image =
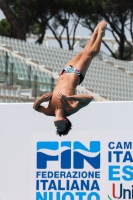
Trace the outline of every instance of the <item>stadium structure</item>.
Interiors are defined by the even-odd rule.
[[[36,98],[47,92],[52,91],[56,84],[60,73],[65,64],[79,52],[50,47],[49,47],[33,43],[28,43],[24,41],[0,36],[0,102],[14,103],[17,102],[34,102]],[[93,95],[95,101],[129,101],[133,100],[133,64],[130,62],[118,60],[115,59],[103,54],[99,54],[98,56],[94,58],[91,64],[84,80],[82,84],[77,87],[76,94],[88,94]]]

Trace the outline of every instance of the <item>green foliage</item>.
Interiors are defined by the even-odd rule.
[[[17,19],[20,19],[21,7],[21,6],[23,2],[23,0],[14,0],[16,1],[12,0],[8,0],[8,3],[10,7],[15,15]]]
[[[41,31],[41,27],[38,23],[32,22],[34,23],[31,22],[28,27],[27,33],[30,34],[39,35]]]
[[[131,54],[132,50],[132,46],[126,45],[124,47],[124,57],[125,59],[124,60],[130,61],[132,58],[132,52]],[[119,59],[120,57],[119,52],[120,50],[119,49],[114,53],[116,58]],[[128,57],[128,55],[129,55],[129,56]]]
[[[13,37],[13,33],[10,25],[8,21],[6,20],[8,19],[2,19],[0,22],[0,35],[3,36],[9,37]]]

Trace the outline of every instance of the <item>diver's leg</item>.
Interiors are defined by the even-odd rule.
[[[97,37],[99,24],[98,24],[95,29],[92,35],[90,40],[89,40],[87,44],[82,51],[78,54],[72,59],[68,62],[67,63],[65,66],[73,65],[72,66],[74,67],[77,62],[81,59],[83,51],[86,51],[92,47]]]
[[[98,27],[98,31],[96,35],[94,34],[91,41],[91,46],[89,42],[88,43],[85,47],[80,54],[80,59],[78,59],[78,61],[73,64],[73,68],[74,67],[79,70],[80,70],[83,76],[85,76],[87,70],[92,60],[99,52],[102,40],[102,38],[104,34],[106,26],[106,22],[105,21],[101,21],[103,22],[100,22]]]

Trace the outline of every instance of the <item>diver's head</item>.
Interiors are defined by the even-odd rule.
[[[69,134],[68,133],[71,129],[72,125],[68,118],[63,118],[61,119],[60,117],[59,121],[56,117],[56,121],[55,119],[54,123],[57,129],[56,132],[56,134],[60,136],[65,135]]]

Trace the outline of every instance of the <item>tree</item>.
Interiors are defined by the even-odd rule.
[[[132,60],[132,55],[129,56],[127,57],[128,53],[129,55],[129,51],[130,53],[132,51],[132,47],[128,45],[125,45],[124,48],[124,56],[125,58],[126,56],[127,58],[127,59],[124,59],[129,61]],[[115,58],[119,59],[119,48],[118,50],[114,52],[115,56]]]
[[[62,35],[65,31],[67,36],[67,41],[69,49],[73,49],[73,48],[75,41],[76,28],[77,28],[80,18],[81,17],[74,14],[73,13],[72,4],[73,4],[75,0],[70,1],[50,0],[45,0],[45,7],[44,5],[44,1],[42,0],[35,0],[33,1],[31,6],[30,13],[31,17],[40,25],[41,35],[37,41],[38,42],[41,44],[43,41],[44,36],[47,28],[52,32],[59,44],[60,48],[63,48],[62,37]],[[72,42],[70,42],[70,36],[72,33],[73,37]],[[60,27],[60,31],[59,29]]]
[[[63,47],[62,36],[65,32],[67,36],[68,49],[72,50],[74,48],[76,31],[80,22],[82,26],[88,29],[92,32],[99,21],[103,19],[107,21],[108,25],[107,30],[111,32],[112,35],[115,39],[118,45],[118,58],[123,60],[128,59],[132,55],[133,59],[133,52],[131,47],[126,55],[125,52],[126,45],[132,47],[132,44],[128,40],[127,35],[131,34],[130,35],[133,43],[133,2],[130,0],[77,0],[44,0],[0,0],[0,7],[4,13],[12,29],[13,37],[20,39],[26,39],[26,33],[30,34],[33,33],[38,36],[37,43],[42,44],[47,28],[52,32],[59,44],[62,49]],[[103,42],[106,47],[114,58],[116,55],[112,50],[108,44],[103,41]],[[71,35],[72,41],[70,38]]]
[[[29,8],[31,0],[18,0],[15,2],[12,0],[6,1],[8,0],[0,0],[0,7],[7,19],[9,23],[12,28],[13,34],[15,38],[24,40],[26,39],[27,25],[26,21],[27,21],[28,8]]]
[[[73,50],[75,42],[75,36],[77,27],[79,23],[80,17],[81,16],[77,16],[74,14],[67,13],[63,10],[62,10],[56,14],[54,19],[51,24],[49,22],[47,25],[48,27],[51,31],[55,37],[55,39],[59,42],[60,48],[63,48],[62,37],[62,35],[65,31],[66,33],[68,46],[69,50]],[[61,27],[63,28],[61,30],[59,34],[58,28]],[[72,36],[72,38],[71,40],[70,36]],[[71,27],[70,25],[71,22]],[[71,41],[72,39],[72,42]]]
[[[2,19],[0,22],[0,35],[3,36],[9,37],[13,37],[13,32],[11,27],[7,20],[8,19]]]
[[[118,58],[122,60],[126,60],[130,57],[132,53],[131,48],[129,48],[130,51],[125,55],[125,51],[126,45],[130,46],[131,47],[131,43],[129,43],[126,35],[127,35],[125,31],[126,27],[126,23],[129,21],[129,17],[130,9],[129,9],[131,4],[128,4],[128,2],[124,0],[119,3],[119,1],[116,1],[114,0],[113,5],[112,7],[111,1],[108,1],[108,7],[105,6],[105,8],[101,8],[101,13],[102,15],[106,20],[109,24],[110,26],[111,27],[107,29],[111,32],[118,44],[119,48],[119,56]],[[106,46],[110,51],[111,53],[111,49],[108,48],[107,45]],[[106,8],[106,11],[105,9]]]
[[[96,0],[92,2],[93,9],[93,13],[91,15],[87,16],[84,17],[86,18],[82,21],[82,25],[85,27],[88,27],[92,32],[94,28],[94,23],[96,26],[97,21],[98,21],[104,18],[107,22],[108,23],[108,27],[107,30],[109,30],[112,34],[116,41],[118,45],[118,58],[122,60],[126,60],[127,59],[131,56],[132,52],[131,48],[129,48],[129,52],[126,55],[124,54],[125,50],[125,44],[126,44],[131,47],[132,46],[130,42],[128,40],[126,35],[127,22],[130,29],[130,31],[133,37],[132,31],[133,33],[132,24],[132,16],[130,16],[130,13],[132,13],[132,11],[131,7],[132,3],[127,1],[123,0],[121,2],[117,0],[104,0],[98,1]],[[108,44],[103,41],[104,45],[105,45],[112,55],[112,56],[116,58],[115,54],[109,46]]]
[[[130,49],[132,50],[130,50],[132,53],[130,58],[131,58],[132,61],[133,59],[133,11],[132,6],[130,10],[129,8],[129,21],[126,25],[127,32],[128,31],[129,31],[132,42],[132,45],[130,45]]]
[[[48,21],[53,17],[54,17],[56,10],[55,6],[53,4],[52,0],[45,0],[45,3],[44,0],[32,0],[31,7],[30,5],[29,17],[31,21],[32,25],[33,24],[35,23],[38,28],[38,34],[39,36],[37,40],[36,39],[36,43],[42,44],[44,37],[46,32],[47,26]],[[34,31],[32,28],[32,32],[30,28],[31,33],[35,34],[34,33]]]

